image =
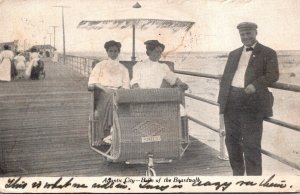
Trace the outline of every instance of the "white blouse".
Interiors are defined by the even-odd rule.
[[[1,52],[0,55],[0,63],[3,59],[7,58],[11,60],[13,60],[14,56],[14,53],[10,50],[5,50]]]
[[[98,83],[105,87],[108,87],[116,89],[121,87],[127,89],[129,89],[129,81],[130,83],[129,74],[127,68],[122,65],[119,61],[120,60],[114,60],[108,59],[100,62],[96,64],[91,73],[89,78],[88,85]]]
[[[37,60],[41,57],[40,56],[38,52],[33,52],[31,53],[30,54],[30,60],[34,60],[33,59]]]
[[[140,88],[160,88],[164,78],[169,84],[174,85],[176,81],[177,77],[170,69],[167,64],[152,61],[148,59],[142,62],[138,62],[133,68],[133,77],[131,81],[131,85],[138,84]]]

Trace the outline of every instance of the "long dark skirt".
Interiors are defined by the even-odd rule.
[[[16,77],[18,73],[16,67],[13,60],[12,62],[11,60],[11,76],[12,78]]]
[[[44,65],[43,61],[39,60],[38,63],[38,65],[37,66],[33,66],[32,69],[30,78],[34,80],[39,79],[40,72],[44,70]]]
[[[97,125],[96,130],[95,128],[96,139],[101,140],[110,134],[110,131],[113,124],[113,96],[114,90],[108,88],[106,92],[102,90],[96,88],[95,91],[95,109],[97,113],[96,115]]]

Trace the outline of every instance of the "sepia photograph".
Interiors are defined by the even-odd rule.
[[[200,186],[213,186],[224,191],[235,181],[238,186],[256,186],[274,191],[298,191],[300,183],[300,17],[300,0],[140,0],[42,0],[0,0],[0,192],[9,192],[13,189],[39,189],[67,189],[70,185],[73,189],[106,188],[129,189],[130,177],[136,177],[138,192],[177,191],[167,189],[190,189],[184,185],[192,181],[191,192],[204,192]],[[96,177],[101,178],[101,184],[87,185]],[[163,184],[159,178],[160,185],[150,184],[160,177],[165,177]],[[118,179],[112,177],[122,177],[126,180],[117,185]],[[168,181],[177,184],[164,186]],[[247,191],[247,187],[236,191]],[[74,177],[82,178],[75,182]],[[29,177],[35,177],[33,183]],[[94,192],[103,190],[90,190]]]

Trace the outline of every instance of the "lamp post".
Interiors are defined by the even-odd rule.
[[[132,51],[132,55],[131,59],[134,63],[136,61],[135,52],[135,24],[132,25],[133,35],[133,42]],[[137,2],[136,4],[132,6],[133,8],[138,9],[136,8],[141,8],[141,5]]]
[[[51,37],[52,33],[48,33],[49,35],[50,41],[50,52],[53,52],[51,50],[52,50],[51,46],[52,48],[52,38]]]
[[[43,37],[44,41],[43,49],[43,53],[45,53],[45,47],[46,37]]]
[[[49,50],[49,54],[53,53],[54,50],[52,46],[52,33],[48,33],[50,38],[50,45]]]

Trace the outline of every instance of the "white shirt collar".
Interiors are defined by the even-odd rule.
[[[249,46],[244,46],[243,52],[244,50],[245,52],[247,47],[248,48],[252,47],[254,49],[257,43],[256,41],[252,46],[248,47]]]

